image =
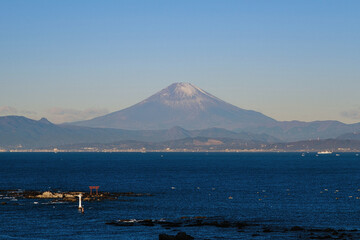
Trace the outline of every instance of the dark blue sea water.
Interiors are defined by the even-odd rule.
[[[113,153],[0,153],[0,189],[51,190],[75,190],[88,191],[88,185],[100,185],[100,191],[150,193],[155,196],[133,197],[123,197],[117,201],[85,202],[85,214],[79,214],[76,203],[51,204],[49,200],[36,200],[41,204],[34,204],[34,200],[26,199],[13,200],[1,199],[9,204],[0,205],[0,239],[158,239],[159,233],[176,234],[179,230],[184,231],[198,239],[248,239],[251,233],[238,231],[232,228],[201,227],[201,228],[190,227],[178,229],[165,229],[159,226],[151,227],[142,226],[120,227],[104,224],[117,219],[157,219],[164,218],[175,219],[185,216],[203,216],[255,222],[263,225],[287,227],[295,226],[344,229],[360,229],[360,157],[353,153],[341,153],[340,156],[307,154],[303,156],[299,153]],[[255,239],[271,239],[290,238],[292,235],[272,234],[261,234]]]

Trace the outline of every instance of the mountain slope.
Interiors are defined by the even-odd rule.
[[[189,83],[175,83],[171,85],[141,102],[123,110],[111,113],[107,115],[95,118],[91,120],[76,122],[70,124],[92,127],[130,129],[143,130],[168,129],[177,126],[187,129],[203,129],[215,127],[229,129],[253,127],[267,125],[277,121],[258,112],[249,110],[245,110],[225,102],[197,87]]]
[[[252,128],[247,129],[247,131],[253,133],[270,135],[285,142],[305,140],[314,139],[322,139],[335,138],[343,134],[360,130],[360,124],[345,124],[341,122],[337,121],[317,121],[311,122],[291,121],[286,122],[277,122],[269,125]],[[238,129],[238,131],[242,131],[242,129]]]
[[[346,140],[355,140],[360,141],[360,133],[358,132],[351,132],[353,133],[349,133],[343,134],[338,137],[337,138],[337,139]]]

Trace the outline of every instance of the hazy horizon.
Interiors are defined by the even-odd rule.
[[[159,1],[42,1],[38,0],[28,1],[0,1],[0,115],[21,115],[35,119],[45,117],[56,123],[88,119],[123,109],[139,102],[175,82],[189,82],[225,101],[241,108],[258,111],[279,121],[297,120],[301,121],[336,120],[348,123],[360,122],[360,70],[357,65],[360,61],[360,31],[358,31],[360,2],[356,1],[218,1],[183,1],[179,2]]]

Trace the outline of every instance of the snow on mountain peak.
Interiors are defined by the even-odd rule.
[[[184,82],[177,82],[179,83],[174,83],[157,93],[139,103],[140,104],[146,104],[150,102],[167,106],[178,109],[192,109],[197,111],[200,110],[200,111],[204,110],[207,106],[215,104],[224,103],[223,101],[190,83]]]
[[[149,102],[161,102],[162,104],[176,108],[189,109],[189,108],[196,109],[204,109],[205,105],[204,104],[212,102],[213,103],[217,101],[222,101],[217,98],[190,83],[182,82],[174,83],[147,99],[142,102],[142,104]]]
[[[215,97],[201,89],[194,85],[190,83],[184,82],[178,82],[180,83],[175,83],[169,86],[161,91],[160,94],[165,97],[178,98],[183,98],[181,99],[188,98],[194,98],[205,97],[215,98]]]
[[[174,92],[176,95],[183,95],[189,97],[191,97],[197,94],[198,88],[189,83],[176,83],[175,87]]]

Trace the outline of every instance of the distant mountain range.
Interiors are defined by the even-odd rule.
[[[50,122],[44,118],[38,121],[19,116],[8,116],[4,117],[0,117],[0,149],[46,149],[59,148],[67,150],[78,150],[92,148],[100,150],[116,148],[120,150],[145,148],[149,150],[174,149],[197,151],[205,151],[210,150],[217,151],[223,151],[229,149],[250,150],[255,149],[267,151],[296,151],[300,150],[309,151],[315,151],[328,149],[336,151],[340,149],[347,150],[360,151],[360,134],[354,133],[342,134],[336,138],[319,140],[307,140],[291,142],[285,142],[266,134],[261,134],[241,132],[236,132],[219,128],[212,128],[200,130],[186,130],[180,127],[175,127],[165,130],[128,130],[104,128],[94,128],[66,125],[57,125]]]
[[[131,141],[154,142],[170,141],[187,138],[203,137],[240,139],[244,141],[276,142],[279,140],[264,134],[255,134],[240,132],[240,133],[218,128],[213,128],[201,130],[195,130],[189,131],[179,127],[175,127],[165,130],[127,130],[103,128],[93,128],[68,125],[55,125],[44,118],[38,121],[19,116],[8,116],[4,117],[0,117],[0,148],[34,148],[55,147],[65,145],[82,143],[83,144],[93,143],[102,144],[106,144],[118,141]]]
[[[341,122],[337,121],[318,121],[310,122],[292,121],[287,122],[277,122],[269,125],[252,128],[248,128],[247,131],[253,133],[270,135],[285,142],[316,139],[322,139],[335,138],[342,135],[354,132],[358,132],[360,128],[360,123],[352,124],[345,124]],[[242,128],[237,130],[243,130]]]
[[[323,121],[305,122],[297,121],[281,122],[255,111],[242,109],[223,101],[201,89],[189,83],[175,83],[143,101],[128,108],[89,120],[56,125],[44,118],[38,121],[19,116],[12,116],[0,117],[0,148],[41,148],[63,146],[88,145],[109,146],[119,141],[126,147],[127,142],[137,146],[141,144],[151,146],[163,147],[172,141],[173,146],[188,146],[199,138],[207,139],[208,143],[201,147],[223,148],[241,146],[246,147],[250,146],[264,148],[274,146],[281,146],[286,149],[290,146],[309,148],[308,144],[330,144],[330,140],[315,142],[313,140],[333,139],[332,146],[348,143],[353,146],[360,143],[360,123],[354,124],[346,124],[336,121]],[[210,143],[222,143],[213,146]],[[285,144],[291,142],[296,144]]]
[[[346,124],[336,121],[319,121],[309,122],[293,121],[281,122],[255,111],[242,109],[223,101],[209,93],[189,83],[175,83],[139,103],[128,108],[99,117],[90,120],[70,123],[74,125],[90,127],[147,130],[169,129],[175,126],[179,126],[185,129],[204,129],[216,127],[238,132],[246,132],[270,135],[282,141],[297,141],[301,140],[335,138],[340,135],[360,130],[360,123],[354,124]]]

